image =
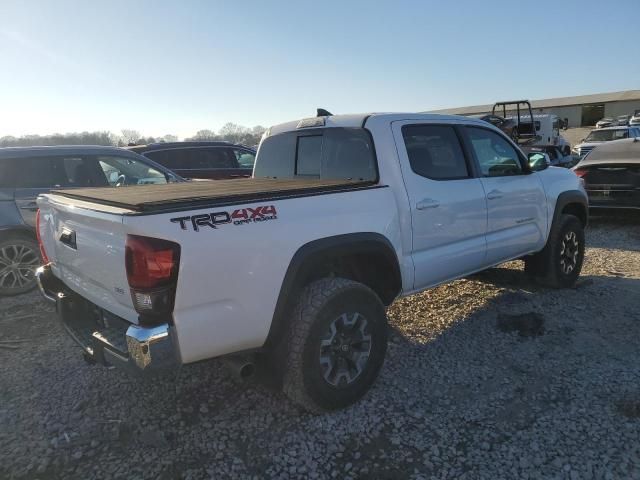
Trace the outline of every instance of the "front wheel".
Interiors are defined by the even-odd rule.
[[[584,259],[585,245],[584,229],[579,219],[573,215],[561,214],[554,223],[545,247],[542,251],[525,259],[525,271],[541,283],[541,284],[555,288],[565,288],[574,285],[581,271]]]
[[[286,368],[283,379],[283,391],[289,398],[311,412],[320,412],[343,408],[355,402],[365,394],[374,382],[384,361],[387,345],[387,321],[384,307],[376,294],[365,285],[343,278],[327,278],[313,282],[304,289],[291,319]]]

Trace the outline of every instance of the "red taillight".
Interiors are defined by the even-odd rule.
[[[43,262],[43,264],[48,264],[49,262],[42,240],[40,232],[40,220],[41,214],[39,208],[36,213],[36,235],[39,248]]]
[[[170,314],[173,310],[176,282],[178,273],[180,254],[180,245],[174,242],[147,237],[132,235],[128,235],[126,240],[125,259],[127,277],[134,305],[139,314],[155,315]]]
[[[582,169],[578,168],[580,169],[575,169],[574,172],[578,177],[583,178],[588,172],[588,170],[586,169]]]

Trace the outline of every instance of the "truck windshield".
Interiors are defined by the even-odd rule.
[[[254,178],[313,178],[362,181],[377,181],[377,167],[373,145],[369,134],[364,128],[315,128],[288,132],[271,136],[264,139],[259,148],[254,169]]]
[[[599,141],[608,141],[620,139],[624,138],[628,138],[629,134],[628,130],[624,129],[620,129],[616,130],[597,130],[593,131],[589,134],[585,140],[586,142]]]

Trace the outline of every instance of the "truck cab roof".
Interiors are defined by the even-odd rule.
[[[269,130],[269,135],[274,135],[302,128],[325,127],[340,127],[345,128],[363,127],[368,121],[376,119],[390,122],[403,120],[455,122],[475,123],[481,126],[487,126],[487,123],[481,120],[463,116],[408,112],[407,113],[397,112],[382,112],[380,113],[346,114],[316,117],[310,117],[298,120],[283,123],[272,126]]]

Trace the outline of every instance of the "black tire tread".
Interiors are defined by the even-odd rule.
[[[303,408],[314,413],[322,413],[329,411],[317,403],[306,391],[304,383],[304,376],[303,357],[306,341],[311,328],[320,311],[327,303],[333,297],[347,289],[352,289],[356,288],[365,290],[377,298],[376,294],[365,285],[345,278],[334,277],[317,280],[308,285],[302,292],[299,300],[292,313],[289,332],[285,369],[283,377],[283,391],[288,398]]]
[[[568,214],[561,214],[553,224],[544,249],[538,253],[530,256],[525,259],[525,272],[534,278],[539,284],[552,288],[563,288],[567,286],[557,272],[555,262],[555,258],[556,250],[560,243],[563,230],[565,226],[571,223],[577,223],[581,231],[582,227],[579,219],[576,216]]]

